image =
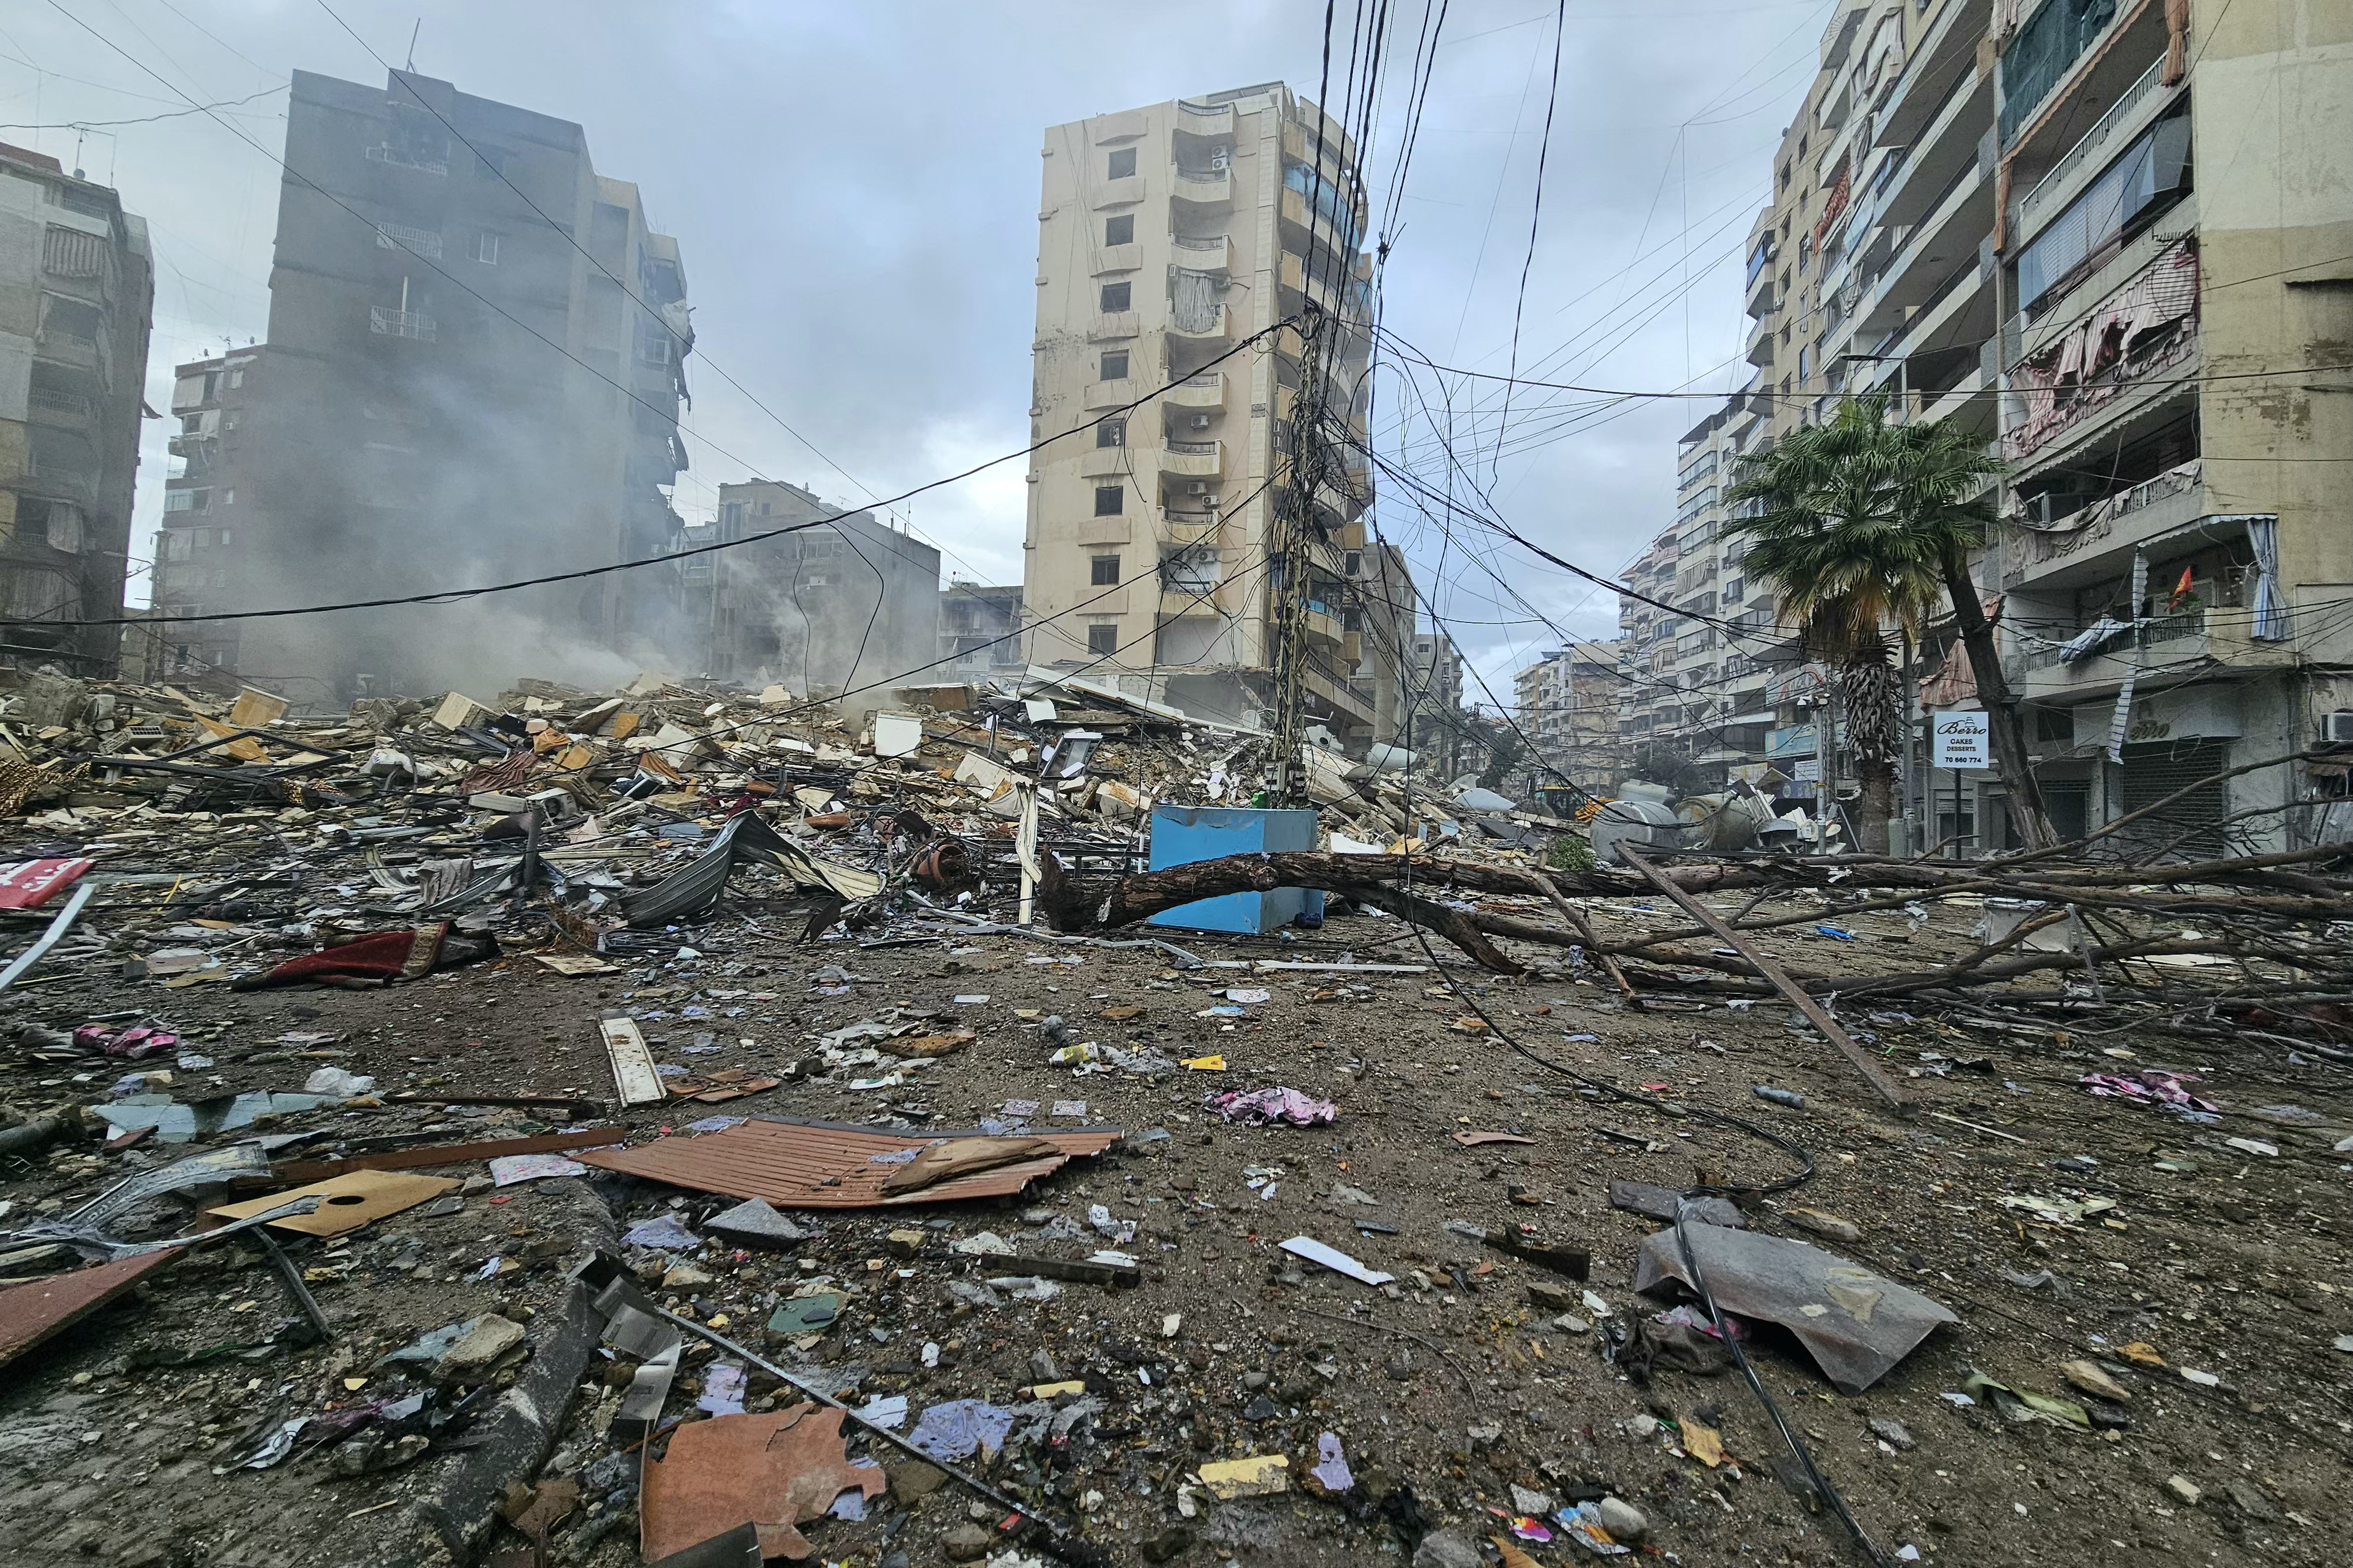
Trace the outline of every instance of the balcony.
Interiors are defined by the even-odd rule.
[[[1223,442],[1168,441],[1159,458],[1160,471],[1165,475],[1179,478],[1216,479],[1222,477],[1224,470]]]
[[[2247,637],[2252,614],[2243,608],[2227,605],[2212,612],[2203,608],[2144,619],[2136,626],[2118,626],[2116,635],[2096,652],[2072,661],[2065,659],[2057,642],[2034,645],[2014,658],[2014,686],[2023,700],[2065,705],[2112,695],[2130,674],[2145,678],[2158,670],[2176,675],[2202,665],[2233,668],[2284,666],[2295,660],[2290,643],[2256,643]]]
[[[2114,156],[2131,145],[2133,139],[2166,112],[2183,89],[2184,83],[2167,88],[2161,81],[2163,57],[2158,58],[2136,79],[2087,132],[2061,156],[2042,177],[2013,201],[2005,236],[2006,249],[2015,253],[2084,190]]]
[[[1987,31],[1992,0],[1957,0],[1947,5],[1930,30],[1910,47],[1903,75],[1878,113],[1875,141],[1881,146],[1907,146],[1919,139],[1919,132],[1940,113],[1944,98],[1957,89],[1957,79],[1968,81],[1977,76],[1972,58]]]
[[[1330,607],[1311,600],[1304,619],[1305,629],[1310,641],[1332,647],[1341,647],[1346,633],[1339,616]]]
[[[1178,236],[1172,238],[1172,260],[1179,267],[1194,270],[1231,272],[1233,266],[1233,247],[1229,237],[1193,237]]]
[[[373,334],[405,338],[418,341],[435,341],[438,333],[438,323],[432,316],[419,312],[379,306],[370,306],[370,330]]]
[[[449,171],[445,154],[438,158],[423,155],[414,151],[384,144],[365,148],[364,154],[366,160],[405,169],[445,177]]]
[[[1140,452],[1135,448],[1121,445],[1110,447],[1089,447],[1082,453],[1079,470],[1082,478],[1101,479],[1129,476],[1142,468],[1148,471],[1153,455],[1147,450]]]
[[[1752,336],[1746,355],[1746,363],[1761,369],[1768,369],[1775,364],[1778,330],[1770,320],[1760,323]]]
[[[33,422],[77,429],[87,428],[97,414],[95,401],[85,395],[37,386],[30,389],[27,396],[28,409]],[[180,455],[179,437],[174,437],[169,448],[174,455]]]
[[[1141,202],[1145,196],[1144,178],[1140,174],[1103,181],[1088,195],[1090,206],[1098,210],[1113,207],[1129,205]]]
[[[1319,257],[1328,254],[1354,255],[1355,247],[1352,237],[1342,233],[1330,218],[1321,212],[1314,212],[1311,224],[1311,211],[1303,195],[1286,186],[1282,191],[1279,209],[1282,222],[1296,233],[1285,238],[1284,249],[1303,254],[1313,244]]]
[[[1204,324],[1197,328],[1188,328],[1173,320],[1166,330],[1168,338],[1174,341],[1198,344],[1222,344],[1230,341],[1231,330],[1229,311],[1220,303]]]
[[[2093,7],[2071,4],[2046,4],[2025,20],[2002,54],[2000,68],[2005,96],[1999,126],[2002,146],[2009,147],[2043,117],[2046,104],[2054,107],[2063,95],[2057,90],[2074,72],[2087,55],[2104,51],[2119,20],[2132,16],[2136,11],[2162,12],[2159,6],[2137,7],[2127,0],[2119,0],[2099,17]],[[2156,20],[2161,33],[2161,15]]]
[[[1219,413],[1227,411],[1227,379],[1222,372],[1212,371],[1192,376],[1172,387],[1163,395],[1163,402],[1169,409]],[[1131,401],[1134,395],[1130,395],[1121,402]]]
[[[1184,509],[1166,507],[1160,511],[1164,542],[1176,546],[1190,546],[1214,539],[1222,526],[1222,515],[1213,508]]]
[[[2002,457],[2014,464],[2032,458],[2039,466],[2066,445],[2138,416],[2179,395],[2194,396],[2194,368],[2200,358],[2200,338],[2195,322],[2195,270],[2186,268],[2174,301],[2147,306],[2158,319],[2152,325],[2139,305],[2120,293],[2011,371],[2010,390],[2023,399],[2026,416],[2002,436]],[[2061,383],[2067,339],[2079,331],[2088,342],[2089,374],[2063,373],[2073,378]],[[2121,323],[2130,341],[2116,342],[2114,328]]]
[[[1171,188],[1173,200],[1205,208],[1224,209],[1232,205],[1232,182],[1229,171],[1225,169],[1189,170],[1178,168]]]
[[[1132,339],[1139,335],[1140,326],[1137,312],[1132,310],[1101,313],[1096,316],[1090,327],[1088,341],[1097,342]]]
[[[2046,524],[2014,523],[2005,541],[2004,590],[2054,590],[2075,587],[2115,575],[2128,564],[2132,551],[2214,534],[2218,542],[2226,531],[2244,538],[2244,522],[2220,524],[2217,499],[2203,482],[2200,465],[2194,460]]]
[[[1082,405],[1091,412],[1126,406],[1135,401],[1138,395],[1135,383],[1131,377],[1089,383],[1082,393]]]
[[[1179,99],[1177,105],[1180,113],[1174,129],[1184,133],[1211,137],[1230,136],[1234,129],[1234,112],[1231,103],[1198,104]]]

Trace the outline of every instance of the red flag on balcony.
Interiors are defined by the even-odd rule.
[[[2193,586],[2192,569],[2186,565],[2168,600],[2168,610],[2171,612],[2179,609],[2182,602],[2191,595]]]

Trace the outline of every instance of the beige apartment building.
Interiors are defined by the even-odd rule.
[[[1302,574],[1307,605],[1302,688],[1306,720],[1355,744],[1388,738],[1403,672],[1396,625],[1412,626],[1410,583],[1399,556],[1367,548],[1361,515],[1372,497],[1369,467],[1346,443],[1366,437],[1369,259],[1360,251],[1366,213],[1352,142],[1314,105],[1274,83],[1088,118],[1045,132],[1033,363],[1032,439],[1077,432],[1038,451],[1029,468],[1023,599],[1031,663],[1091,671],[1212,720],[1260,723],[1272,701],[1277,599],[1288,571]],[[1303,501],[1311,517],[1303,561],[1271,560],[1280,516],[1293,501],[1288,456],[1299,389],[1319,384],[1335,388],[1320,413],[1343,464]],[[1311,301],[1324,316],[1319,344],[1301,330]],[[1303,361],[1320,352],[1324,374]]]
[[[1565,781],[1582,792],[1608,795],[1620,778],[1625,755],[1619,736],[1622,647],[1619,642],[1583,643],[1546,652],[1514,675],[1515,723],[1534,752],[1525,762],[1530,794]]]
[[[1977,569],[1987,602],[2000,605],[2004,670],[2025,703],[2038,773],[2061,833],[2074,835],[2215,773],[2353,732],[2353,0],[2233,5],[2229,0],[1874,0],[1841,6],[1822,39],[1820,71],[1775,163],[1773,200],[1752,228],[1746,281],[1755,379],[1727,426],[1739,451],[1755,451],[1854,389],[1887,388],[1902,418],[1952,417],[1980,433],[2005,462],[1998,538]],[[2168,808],[2162,834],[2191,848],[2293,844],[2347,832],[2345,767],[2325,762],[2253,772]],[[1979,848],[2007,843],[2000,780],[1985,772],[1938,776],[1930,838],[1958,833]],[[1933,635],[1921,698],[1928,708],[1974,706],[1975,681]]]

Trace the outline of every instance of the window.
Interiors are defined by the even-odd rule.
[[[167,491],[164,509],[166,512],[201,512],[207,510],[210,498],[210,489],[199,489]]]
[[[1131,310],[1132,286],[1128,281],[1103,284],[1100,294],[1100,309],[1105,314],[1124,312]]]
[[[1109,246],[1122,246],[1133,243],[1134,239],[1134,218],[1133,215],[1121,215],[1109,217],[1105,220],[1104,245]]]
[[[1100,656],[1114,655],[1118,650],[1118,627],[1116,623],[1091,625],[1088,628],[1088,652]]]
[[[1100,517],[1124,515],[1124,487],[1117,485],[1096,487],[1094,492],[1094,515]]]
[[[501,235],[493,231],[482,230],[476,233],[471,258],[480,263],[496,265],[499,260]]]
[[[1129,374],[1129,354],[1127,351],[1106,352],[1102,356],[1100,367],[1100,378],[1105,381],[1125,379]]]
[[[221,493],[221,500],[223,505],[230,505],[236,502],[236,491],[233,487],[224,488]],[[227,531],[224,531],[224,539]]]
[[[244,384],[246,374],[245,366],[234,366],[227,372],[227,384],[232,388],[241,387]]]
[[[1116,554],[1098,554],[1091,558],[1091,584],[1098,586],[1117,585],[1121,581],[1121,557]]]
[[[1126,444],[1124,435],[1126,421],[1123,418],[1107,417],[1100,421],[1096,426],[1097,447],[1121,447]]]
[[[44,300],[47,307],[42,324],[43,335],[94,343],[97,339],[102,317],[99,307],[81,301],[51,296]]]
[[[1108,178],[1116,180],[1134,175],[1137,172],[1138,151],[1133,147],[1114,150],[1108,154],[1106,174]]]

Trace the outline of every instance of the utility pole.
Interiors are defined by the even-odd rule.
[[[1328,374],[1324,354],[1326,319],[1311,300],[1301,331],[1301,383],[1293,406],[1288,488],[1280,493],[1269,542],[1273,648],[1274,747],[1269,804],[1278,807],[1300,804],[1303,794],[1299,757],[1303,728],[1303,675],[1308,648],[1310,541],[1321,534],[1312,517],[1315,491],[1324,480],[1330,459],[1321,424]]]

